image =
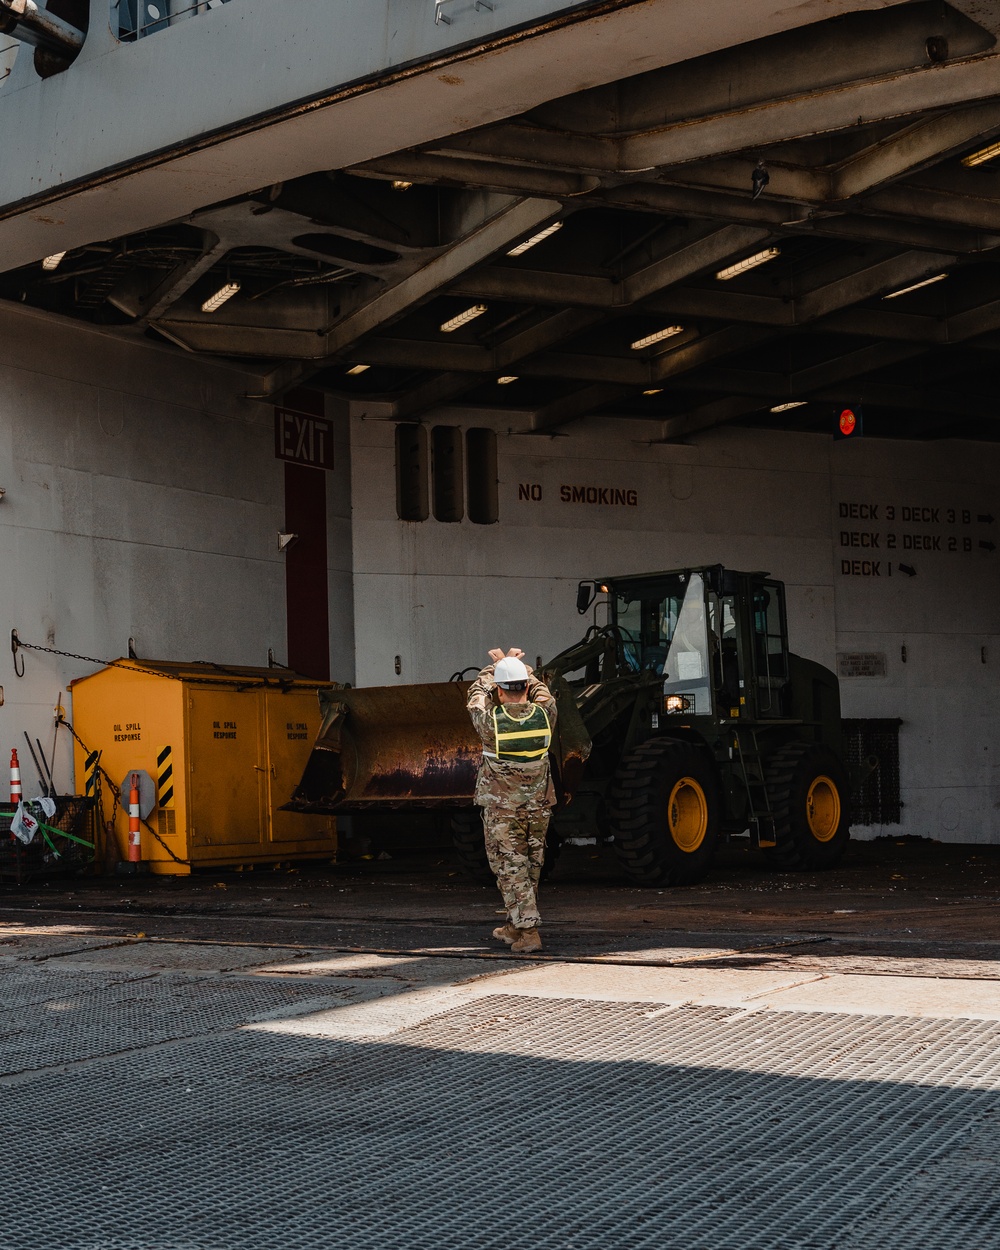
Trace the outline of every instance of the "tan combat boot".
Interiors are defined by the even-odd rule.
[[[521,931],[517,929],[508,921],[507,923],[494,929],[492,935],[494,938],[503,942],[510,946],[519,938]]]
[[[537,928],[527,928],[516,931],[518,936],[511,944],[511,953],[535,953],[542,949],[541,938]]]

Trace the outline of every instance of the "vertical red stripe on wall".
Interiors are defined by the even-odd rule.
[[[299,536],[285,552],[287,631],[287,664],[298,672],[317,679],[328,680],[330,676],[327,536],[326,475],[324,470],[285,461],[284,467],[285,530]],[[295,391],[285,396],[283,405],[311,415],[323,415],[323,397],[313,392]]]

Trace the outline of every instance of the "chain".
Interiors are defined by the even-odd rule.
[[[11,633],[11,648],[15,661],[15,671],[18,676],[23,676],[23,664],[20,671],[17,670],[17,652],[22,649],[28,649],[105,667],[123,667],[130,671],[161,678],[194,684],[217,686],[220,678],[245,678],[245,674],[212,662],[198,661],[210,666],[219,675],[215,677],[201,677],[169,672],[142,666],[131,659],[106,660],[21,641],[15,628]],[[294,687],[296,681],[278,678],[272,681],[264,679],[242,681],[237,687],[238,691],[250,689],[278,689],[286,693]],[[322,681],[306,682],[318,689],[332,684]],[[303,679],[299,678],[298,682],[302,685]]]
[[[97,770],[108,786],[114,799],[111,817],[109,823],[113,826],[117,811],[121,801],[121,790],[98,761]],[[146,819],[141,817],[141,822],[174,862],[182,864],[190,865],[191,861],[178,857]],[[91,750],[82,740],[71,723],[64,717],[59,717],[59,723],[65,726],[86,755],[92,754]]]

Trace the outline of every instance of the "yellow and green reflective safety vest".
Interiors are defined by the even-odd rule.
[[[535,703],[527,717],[518,719],[508,714],[501,705],[493,709],[493,720],[496,738],[496,755],[499,760],[509,759],[522,762],[541,759],[547,754],[551,741],[551,725],[545,708]]]

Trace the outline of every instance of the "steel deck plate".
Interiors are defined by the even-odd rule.
[[[66,999],[66,977],[36,968],[55,995],[4,1012],[10,1033],[0,1037],[0,1067],[6,1074],[76,1060],[77,1067],[13,1079],[0,1090],[0,1158],[11,1181],[0,1222],[2,1250],[424,1250],[947,1250],[1000,1250],[996,1191],[1000,1022],[690,1008],[489,994],[384,1039],[355,1041],[282,1031],[281,1017],[352,1001],[340,988],[240,976],[209,978],[162,974],[126,984],[103,973],[79,974],[79,997]]]

